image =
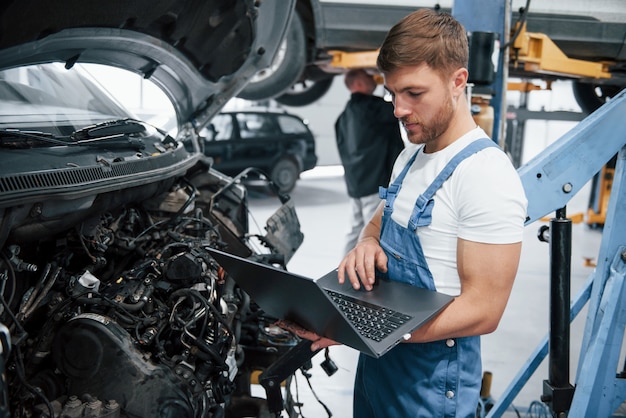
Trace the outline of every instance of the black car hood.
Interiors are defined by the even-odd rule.
[[[14,0],[0,2],[0,69],[30,64],[59,61],[70,67],[77,63],[93,63],[109,65],[133,71],[156,83],[172,101],[180,124],[188,122],[203,126],[230,98],[235,96],[255,73],[270,64],[278,48],[294,9],[295,0],[90,0]]]

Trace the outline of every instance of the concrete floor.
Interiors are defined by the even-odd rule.
[[[548,244],[538,241],[537,234],[539,227],[548,222],[537,222],[527,226],[519,270],[512,294],[498,330],[482,338],[483,356],[483,370],[492,373],[491,396],[496,403],[540,342],[547,335],[549,324],[549,261]],[[289,271],[317,278],[337,266],[342,257],[342,249],[350,213],[341,166],[322,166],[304,174],[292,194],[304,236],[304,242],[287,266]],[[321,353],[313,358],[310,381],[313,391],[309,387],[304,377],[298,374],[296,381],[292,385],[292,391],[302,403],[302,416],[311,418],[326,417],[327,413],[318,400],[326,405],[334,417],[352,417],[352,388],[357,352],[341,345],[330,348],[330,356],[340,370],[329,378],[318,365],[325,359]],[[594,269],[587,261],[595,261],[601,238],[601,232],[582,223],[573,225],[571,294],[573,298]],[[531,405],[536,405],[542,393],[542,381],[548,378],[546,359],[516,397],[505,416],[542,416],[528,414]],[[279,206],[278,198],[252,194],[250,201],[251,217],[260,227]],[[586,312],[585,309],[571,325],[571,382],[574,382]],[[567,215],[586,211],[589,192],[588,185],[569,202]],[[260,397],[265,394],[258,387]]]

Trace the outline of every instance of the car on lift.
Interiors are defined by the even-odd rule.
[[[313,169],[317,162],[315,137],[304,120],[298,116],[285,111],[249,110],[224,111],[216,115],[204,132],[203,153],[212,158],[214,168],[228,175],[235,176],[250,167],[258,169],[267,177],[271,179],[281,193],[291,192],[302,172]]]
[[[283,268],[303,241],[292,200],[283,194],[265,232],[249,230],[251,215],[246,188],[239,181],[216,170],[201,150],[199,132],[257,72],[271,63],[292,15],[294,5],[287,0],[115,1],[34,0],[26,2],[4,2],[0,12],[0,285],[0,417],[155,417],[240,418],[267,414],[267,400],[251,395],[252,374],[269,366],[299,340],[276,326],[210,255],[211,247]],[[176,110],[177,131],[172,135],[145,122],[119,104],[120,100],[105,91],[92,69],[94,65],[125,69],[161,88]]]
[[[313,103],[328,91],[335,76],[342,73],[341,69],[331,65],[332,50],[352,52],[376,50],[382,42],[386,33],[397,21],[417,8],[424,7],[450,11],[453,4],[453,0],[392,0],[388,1],[372,0],[298,0],[296,6],[297,18],[292,21],[289,31],[272,66],[260,72],[238,96],[250,100],[262,100],[273,97],[279,103],[290,106],[303,106]],[[619,0],[531,2],[527,0],[512,0],[512,23],[521,19],[520,10],[525,10],[526,15],[527,31],[546,34],[569,58],[598,62],[607,62],[612,75],[611,79],[578,79],[572,76],[575,95],[583,110],[589,112],[626,86],[626,2]],[[551,74],[525,73],[512,63],[509,76],[551,80],[568,78],[567,76]]]

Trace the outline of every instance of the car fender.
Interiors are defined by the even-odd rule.
[[[296,7],[296,11],[300,14],[307,29],[308,30],[312,28],[314,32],[315,47],[317,48],[326,43],[323,20],[323,15],[321,6],[318,0],[298,0]],[[305,15],[302,9],[307,9],[311,11]]]

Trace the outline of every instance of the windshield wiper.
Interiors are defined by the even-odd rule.
[[[86,127],[74,132],[70,137],[78,143],[95,140],[96,139],[101,140],[111,138],[115,138],[126,135],[132,135],[144,133],[146,130],[145,126],[140,122],[130,119],[120,119],[122,120],[109,121]]]
[[[69,143],[70,145],[83,146],[109,147],[113,146],[117,146],[121,147],[126,146],[139,150],[144,149],[145,145],[144,141],[140,138],[135,138],[129,137],[124,134],[119,134],[115,135],[112,135],[90,139],[81,140]]]
[[[53,145],[60,145],[65,146],[73,144],[66,139],[70,139],[66,136],[58,136],[48,133],[37,131],[29,131],[7,128],[9,129],[0,129],[0,146],[8,148],[23,149],[31,148],[37,146],[43,146],[41,145],[35,145],[34,142],[36,142]]]
[[[100,144],[108,146],[111,145],[127,145],[139,149],[146,148],[142,138],[134,137],[132,135],[143,134],[146,130],[145,126],[140,122],[130,119],[120,119],[122,120],[109,121],[86,127],[76,131],[71,136],[74,144],[86,146],[92,146]]]
[[[15,129],[0,129],[0,147],[19,149],[26,149],[36,147],[41,147],[47,145],[70,146],[111,147],[128,147],[139,150],[144,149],[145,145],[143,139],[131,136],[142,133],[147,130],[141,123],[127,119],[117,121],[107,122],[83,128],[74,132],[71,136],[58,136],[48,133],[36,131],[26,131]],[[39,142],[38,146],[35,142]]]

